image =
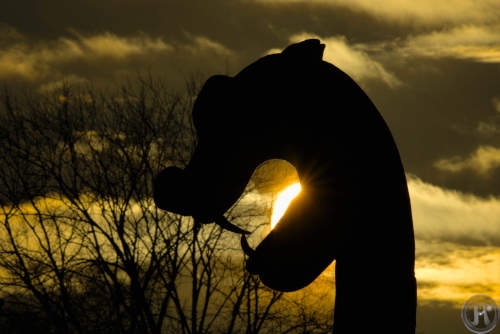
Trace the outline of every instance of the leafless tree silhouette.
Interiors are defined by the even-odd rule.
[[[64,333],[208,333],[321,332],[331,319],[315,319],[316,327],[307,325],[311,320],[304,306],[301,318],[286,313],[282,294],[270,290],[244,271],[244,259],[238,248],[237,239],[214,224],[196,228],[191,219],[157,209],[151,197],[153,176],[168,165],[185,166],[196,144],[196,138],[190,120],[191,107],[199,87],[196,80],[189,80],[185,94],[172,93],[161,81],[147,75],[122,85],[119,91],[105,91],[92,87],[64,87],[49,94],[29,93],[20,95],[4,89],[0,117],[0,287],[5,303],[0,311],[0,330],[21,331],[27,328],[15,323],[27,321],[41,331]],[[255,221],[269,213],[249,208],[228,212],[247,228],[256,229]]]

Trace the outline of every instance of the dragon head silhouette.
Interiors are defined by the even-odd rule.
[[[242,247],[248,256],[247,270],[260,276],[263,283],[276,290],[292,292],[311,283],[332,261],[336,261],[336,291],[334,327],[337,333],[352,331],[354,323],[360,333],[372,329],[367,324],[375,322],[390,308],[393,315],[390,333],[415,333],[416,285],[414,270],[414,237],[410,203],[405,174],[395,142],[383,118],[363,91],[347,74],[322,59],[325,45],[315,38],[289,45],[280,53],[264,56],[246,67],[234,76],[214,75],[206,81],[195,102],[192,115],[199,142],[186,169],[170,167],[160,172],[154,181],[154,200],[159,208],[191,217],[198,223],[216,223],[228,230],[242,234]],[[296,167],[303,190],[291,203],[277,225],[255,250],[250,248],[244,235],[248,233],[227,220],[223,214],[240,198],[256,166],[270,159],[284,159]],[[356,313],[360,301],[368,298],[379,304],[365,316],[366,324],[358,320]]]

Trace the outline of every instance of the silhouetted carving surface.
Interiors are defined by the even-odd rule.
[[[414,238],[411,210],[405,174],[397,148],[388,127],[372,102],[352,79],[333,65],[322,60],[324,45],[317,40],[308,40],[288,46],[283,52],[266,56],[249,65],[234,77],[217,75],[208,79],[198,96],[193,109],[193,119],[200,141],[189,164],[184,170],[172,167],[161,172],[155,180],[155,201],[160,208],[181,214],[193,216],[200,223],[216,222],[233,231],[243,233],[226,221],[222,216],[241,195],[255,168],[264,161],[277,158],[287,160],[297,169],[303,191],[294,199],[278,224],[254,251],[244,247],[249,256],[246,269],[258,275],[266,285],[276,290],[289,291],[300,289],[314,280],[332,261],[336,259],[336,291],[334,325],[334,333],[368,333],[380,328],[385,333],[415,333],[416,285],[414,270]]]

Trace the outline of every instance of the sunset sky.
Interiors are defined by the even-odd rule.
[[[217,0],[208,1],[110,0],[4,1],[0,7],[0,82],[46,92],[59,88],[63,81],[99,85],[119,84],[122,78],[145,70],[165,78],[173,89],[183,90],[186,79],[193,77],[204,79],[213,74],[234,75],[251,62],[268,53],[278,52],[291,43],[314,37],[327,44],[323,59],[337,66],[355,79],[373,101],[388,124],[397,143],[407,175],[412,204],[416,242],[416,269],[419,291],[418,333],[466,333],[458,309],[473,294],[488,294],[500,305],[500,0],[395,1],[341,0]]]

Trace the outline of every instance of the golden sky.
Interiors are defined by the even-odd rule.
[[[419,331],[427,333],[466,333],[456,310],[471,294],[486,293],[500,303],[500,68],[500,0],[399,1],[341,0],[224,0],[184,2],[179,1],[129,0],[120,2],[96,0],[48,1],[4,1],[0,13],[0,83],[48,92],[58,89],[64,81],[77,84],[92,82],[98,86],[115,84],[125,76],[147,70],[168,80],[172,89],[183,89],[186,78],[194,74],[203,79],[217,73],[233,75],[249,63],[266,54],[274,52],[293,42],[312,37],[320,38],[326,45],[324,58],[354,78],[371,98],[390,127],[399,149],[407,175],[413,213],[416,243],[416,272],[419,285]]]

